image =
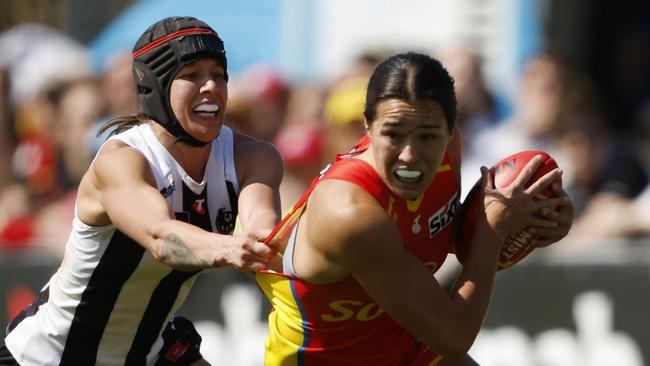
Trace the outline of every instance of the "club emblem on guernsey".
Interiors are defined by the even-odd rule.
[[[421,216],[420,214],[414,219],[412,227],[412,232],[413,234],[417,234],[421,231],[422,227],[419,222]]]
[[[198,214],[202,216],[204,215],[206,211],[205,209],[204,202],[205,204],[205,199],[196,199],[194,203],[192,205],[193,210]]]
[[[235,223],[234,216],[231,210],[227,212],[225,208],[219,208],[216,219],[216,226],[219,233],[223,234],[227,234],[231,233],[234,229]]]

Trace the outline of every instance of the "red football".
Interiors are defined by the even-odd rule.
[[[556,161],[545,152],[536,150],[518,152],[505,158],[495,164],[495,175],[494,179],[496,188],[503,188],[512,183],[529,161],[537,155],[542,155],[543,162],[527,184],[529,186],[547,173],[558,167]],[[469,249],[475,230],[476,223],[478,219],[478,209],[483,201],[482,193],[479,180],[469,192],[459,210],[459,222],[455,249],[458,260],[463,263]],[[509,235],[505,241],[497,265],[497,270],[505,269],[513,265],[531,253],[535,247],[531,243],[533,236],[525,231]],[[556,197],[557,195],[548,187],[538,195],[540,199]]]

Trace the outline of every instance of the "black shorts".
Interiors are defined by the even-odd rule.
[[[9,351],[4,344],[0,347],[0,365],[3,366],[19,366],[19,365],[15,359]]]
[[[203,358],[200,352],[201,337],[196,330],[191,321],[183,317],[175,316],[167,325],[164,330],[162,335],[164,343],[159,353],[159,358],[154,365],[157,366],[181,366],[189,365]]]

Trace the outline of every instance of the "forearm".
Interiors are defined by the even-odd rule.
[[[240,216],[240,222],[244,233],[267,233],[264,235],[268,235],[279,221],[280,216],[274,212],[269,210],[261,210],[259,211],[247,216]]]
[[[268,235],[279,221],[281,216],[278,192],[260,184],[247,187],[240,196],[239,205],[239,220],[242,228],[245,233],[252,233]]]
[[[497,262],[501,239],[485,226],[479,224],[477,231],[462,270],[451,293],[451,300],[459,311],[458,315],[464,325],[458,329],[464,332],[464,336],[473,339],[478,333],[488,309],[494,285]]]
[[[224,265],[223,248],[231,237],[207,232],[195,226],[176,220],[166,220],[153,226],[150,234],[152,242],[149,249],[157,260],[175,269],[186,271],[216,267]]]

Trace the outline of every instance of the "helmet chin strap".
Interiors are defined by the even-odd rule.
[[[173,136],[175,137],[174,143],[181,142],[194,147],[203,147],[209,144],[212,141],[205,142],[197,139],[190,135],[178,122],[175,122],[170,124],[159,124],[162,126]]]

